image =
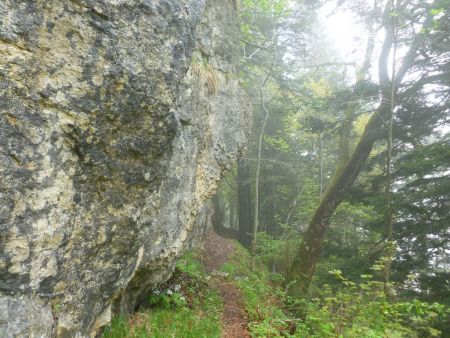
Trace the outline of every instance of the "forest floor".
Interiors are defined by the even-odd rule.
[[[322,290],[323,299],[299,300],[286,297],[282,276],[268,271],[262,259],[252,257],[247,250],[237,242],[220,237],[211,230],[206,235],[203,250],[196,249],[186,252],[178,261],[172,278],[152,289],[139,306],[136,313],[129,317],[117,315],[103,332],[103,338],[211,338],[290,337],[397,337],[439,336],[439,332],[448,327],[449,312],[440,304],[428,304],[418,301],[390,303],[383,298],[382,282],[370,279],[359,284],[349,282],[339,274],[340,280],[344,282],[334,294],[330,288]],[[292,309],[303,317],[296,317]]]
[[[244,307],[242,295],[238,288],[226,279],[226,275],[218,271],[235,250],[235,246],[233,242],[216,234],[211,228],[207,233],[204,240],[204,248],[201,258],[205,271],[212,276],[211,281],[212,286],[217,288],[223,301],[223,312],[221,318],[222,333],[221,338],[245,338],[250,337],[248,329],[248,319]]]
[[[111,323],[104,331],[103,338],[165,338],[169,337],[198,338],[202,337],[227,338],[273,337],[286,336],[291,332],[290,322],[275,302],[276,296],[270,285],[267,271],[259,265],[252,269],[252,260],[247,250],[237,242],[219,236],[211,229],[205,236],[203,249],[197,249],[186,252],[178,261],[172,277],[167,281],[156,286],[139,305],[136,313],[129,317],[119,315],[114,317]]]

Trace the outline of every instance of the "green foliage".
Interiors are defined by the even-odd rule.
[[[259,36],[263,34],[264,25],[269,18],[273,20],[278,20],[289,14],[288,5],[288,0],[242,0],[242,8],[241,15],[242,19],[241,32],[245,40],[249,41],[253,40],[254,36]],[[254,13],[258,13],[260,20],[255,26]]]
[[[352,338],[369,337],[378,338],[387,337],[391,338],[440,337],[439,325],[450,315],[450,310],[441,304],[412,300],[387,301],[383,292],[384,284],[377,280],[384,261],[380,261],[372,267],[372,273],[362,274],[356,282],[345,277],[341,270],[333,268],[328,271],[332,283],[323,285],[315,293],[312,299],[298,299],[287,296],[283,283],[284,279],[279,274],[269,272],[266,265],[273,260],[272,255],[279,255],[281,241],[265,235],[260,238],[258,251],[259,255],[253,260],[248,251],[237,243],[235,252],[221,268],[241,290],[245,307],[249,320],[248,324],[252,337],[296,337],[303,338],[344,337]],[[151,309],[140,312],[127,320],[122,317],[116,317],[104,334],[104,338],[143,337],[193,337],[220,337],[220,316],[222,309],[221,298],[215,290],[211,290],[205,282],[205,276],[195,251],[185,255],[177,264],[182,276],[187,275],[185,284],[172,286],[163,290],[155,290],[148,298]]]
[[[171,287],[163,287],[155,289],[147,298],[146,308],[141,310],[128,319],[119,316],[113,319],[112,323],[105,331],[103,338],[145,338],[163,338],[170,337],[199,338],[220,337],[220,315],[222,311],[222,300],[217,291],[209,287],[205,280],[205,274],[195,252],[189,252],[178,261],[176,273],[172,279],[174,283],[166,284]]]
[[[197,313],[186,308],[185,308],[180,311],[176,312],[164,310],[156,312],[153,316],[154,320],[153,328],[151,337],[165,338],[168,337],[184,337],[189,338],[206,337],[220,337],[220,326],[218,323],[218,318],[210,315],[205,316],[201,316]]]
[[[103,335],[104,338],[121,338],[130,336],[130,327],[126,318],[122,316],[118,316],[114,318],[110,324],[106,329]]]
[[[217,298],[213,297],[206,299],[205,311],[210,311],[204,313],[185,307],[180,308],[176,311],[167,309],[160,309],[156,311],[140,313],[128,321],[121,317],[115,318],[103,336],[105,338],[122,338],[126,337],[155,338],[178,337],[189,338],[199,338],[220,337],[220,327],[217,312]]]
[[[262,232],[258,233],[258,237],[256,251],[258,258],[271,272],[269,276],[270,280],[274,280],[274,281],[286,278],[289,272],[291,262],[295,256],[297,248],[301,240],[300,236],[292,231],[288,225],[280,225],[286,232],[283,238],[276,239],[271,235]]]
[[[187,304],[185,297],[179,292],[174,292],[170,290],[166,290],[168,291],[153,293],[148,296],[148,301],[151,306],[160,308],[165,309],[171,309],[169,308],[177,309],[175,308],[186,306]]]
[[[384,295],[382,282],[374,280],[372,275],[361,275],[362,282],[355,283],[345,278],[340,270],[333,270],[328,272],[341,283],[338,288],[334,288],[329,285],[324,285],[320,294],[316,298],[309,300],[300,300],[287,297],[285,301],[291,311],[298,313],[302,319],[298,327],[300,336],[317,337],[407,337],[440,336],[440,331],[435,327],[449,313],[445,306],[437,303],[428,303],[417,300],[409,301],[389,302]]]
[[[193,277],[198,278],[205,278],[205,273],[202,267],[202,265],[198,258],[200,252],[193,250],[184,254],[177,262],[176,266],[180,271],[184,272]]]
[[[281,291],[272,285],[273,280],[279,278],[277,274],[269,273],[262,263],[261,257],[257,257],[257,261],[253,270],[252,267],[252,260],[247,250],[236,243],[236,251],[229,260],[222,268],[223,271],[229,273],[230,278],[234,279],[236,284],[241,290],[245,306],[249,319],[249,328],[253,337],[278,337],[288,334],[291,325],[291,321],[283,311],[278,300],[279,298],[277,294]]]
[[[283,285],[283,279],[279,274],[270,273],[268,269],[275,256],[279,258],[283,241],[273,239],[265,234],[259,236],[256,268],[252,270],[250,257],[245,250],[239,249],[223,269],[228,272],[242,291],[250,321],[251,334],[255,337],[347,337],[351,338],[372,337],[440,337],[440,328],[450,314],[450,310],[441,304],[424,302],[416,299],[410,301],[402,300],[390,301],[385,297],[384,283],[379,281],[384,264],[383,258],[371,267],[371,273],[362,274],[354,281],[345,277],[341,270],[333,268],[327,271],[330,284],[321,284],[313,290],[314,298],[306,299],[299,299],[288,296]],[[337,264],[325,261],[322,265],[322,270]]]

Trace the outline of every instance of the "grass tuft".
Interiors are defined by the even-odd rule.
[[[142,304],[139,312],[127,319],[122,316],[118,316],[114,318],[103,334],[103,338],[165,338],[169,337],[200,338],[220,337],[221,330],[220,323],[220,317],[222,310],[222,300],[218,292],[208,286],[205,274],[200,263],[197,259],[196,253],[192,252],[185,255],[179,260],[175,273],[171,279],[153,290],[147,297],[147,301]]]

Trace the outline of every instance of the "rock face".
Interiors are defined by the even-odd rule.
[[[92,337],[98,329],[109,321],[112,310],[129,311],[152,284],[168,277],[175,260],[192,239],[198,214],[204,202],[214,191],[221,176],[239,154],[249,129],[248,103],[236,77],[239,43],[236,0],[0,0],[0,337]]]

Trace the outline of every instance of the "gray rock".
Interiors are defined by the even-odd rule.
[[[1,295],[0,298],[0,337],[48,337],[52,335],[52,327],[48,325],[43,325],[43,323],[49,323],[53,322],[51,309],[38,299],[24,295],[7,296]]]
[[[239,155],[250,129],[249,105],[236,77],[239,43],[237,16],[234,0],[80,0],[60,1],[0,0],[0,337],[91,337],[109,321],[112,311],[131,312],[136,302],[155,284],[169,277],[176,259],[202,232],[204,221],[196,222],[197,216],[207,198],[214,192],[221,177]]]

